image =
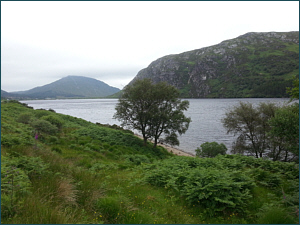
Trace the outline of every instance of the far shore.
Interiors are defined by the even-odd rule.
[[[191,153],[186,152],[180,149],[175,148],[165,144],[158,143],[157,145],[164,147],[167,151],[173,154],[180,156],[185,156],[194,157],[196,156]],[[134,135],[142,139],[143,139],[143,137],[135,133]]]

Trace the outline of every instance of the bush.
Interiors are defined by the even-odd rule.
[[[58,128],[54,125],[53,125],[49,122],[45,120],[36,120],[34,121],[33,121],[31,125],[39,132],[45,133],[48,134],[54,134],[58,132]]]
[[[44,109],[38,109],[34,111],[34,113],[37,118],[41,118],[41,117],[50,115],[52,113]]]
[[[49,122],[53,125],[54,125],[59,129],[61,129],[63,125],[63,121],[57,117],[55,116],[50,115],[48,116],[44,116],[40,118]]]
[[[209,143],[210,142],[206,142],[202,144],[201,143],[201,148],[198,148],[194,151],[196,151],[196,156],[203,157],[207,157],[211,158],[217,156],[218,154],[225,155],[227,150],[226,146],[223,143],[219,144],[217,142],[213,142]]]
[[[23,123],[25,124],[29,124],[32,116],[32,114],[28,113],[23,113],[22,115],[21,113],[17,120],[17,122]]]

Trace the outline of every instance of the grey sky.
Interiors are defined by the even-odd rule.
[[[248,32],[293,31],[299,31],[299,1],[293,1],[231,1],[223,1],[219,2],[209,1],[165,1],[134,1],[128,2],[94,1],[1,1],[1,89],[7,91],[17,91],[26,90],[52,82],[68,75],[80,75],[98,79],[121,89],[134,78],[138,71],[146,67],[153,61],[165,55],[174,54],[217,44],[224,40],[231,39]]]

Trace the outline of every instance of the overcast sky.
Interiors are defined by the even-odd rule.
[[[68,75],[77,75],[95,78],[113,86],[121,89],[131,81],[141,69],[145,68],[153,61],[165,55],[175,54],[217,44],[225,40],[234,38],[249,32],[266,32],[275,31],[279,32],[294,31],[299,31],[299,1],[243,1],[239,2],[215,1],[173,1],[142,1],[120,2],[106,1],[1,1],[1,89],[7,91],[17,91],[26,90],[53,82]]]

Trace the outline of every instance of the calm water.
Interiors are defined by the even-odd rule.
[[[205,142],[211,142],[215,141],[219,143],[224,143],[228,149],[231,149],[232,142],[236,139],[233,135],[228,135],[222,125],[221,120],[224,116],[227,110],[235,105],[239,104],[239,101],[254,103],[255,105],[261,102],[266,102],[283,103],[289,100],[287,99],[263,99],[188,99],[191,105],[185,115],[191,117],[192,121],[187,132],[179,138],[180,142],[180,146],[178,148],[191,153],[195,154],[195,149]],[[90,121],[94,123],[98,122],[104,124],[115,124],[120,125],[120,122],[112,118],[115,112],[115,106],[118,101],[117,99],[67,99],[65,100],[39,100],[21,101],[37,109],[52,109],[59,113],[70,115]]]

